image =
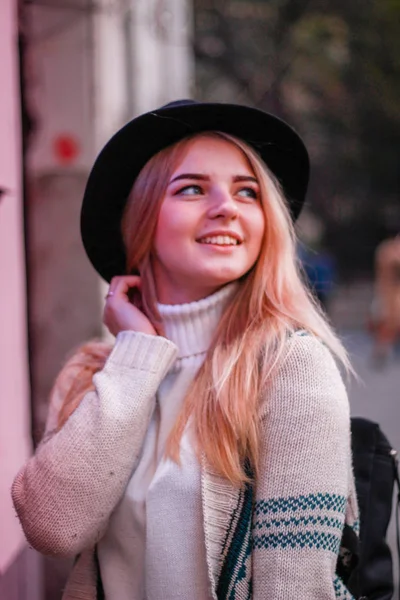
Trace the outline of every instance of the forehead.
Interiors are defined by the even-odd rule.
[[[204,171],[211,172],[231,172],[235,174],[254,174],[248,159],[242,150],[233,143],[225,139],[212,136],[201,136],[190,140],[180,161],[176,167],[173,173],[184,172],[191,172],[200,173]]]

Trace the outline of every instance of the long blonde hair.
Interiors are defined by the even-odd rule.
[[[244,459],[248,457],[256,474],[259,454],[259,401],[267,383],[284,356],[285,344],[291,332],[301,328],[319,337],[346,368],[350,367],[346,352],[304,283],[296,256],[296,237],[288,206],[278,182],[254,150],[242,141],[222,132],[204,132],[184,139],[156,154],[145,165],[136,180],[128,200],[122,221],[122,231],[127,257],[127,273],[140,272],[142,280],[142,295],[143,309],[159,333],[163,333],[151,270],[151,252],[159,211],[170,177],[193,141],[201,135],[222,138],[238,147],[246,156],[259,183],[261,201],[265,216],[264,239],[259,257],[255,265],[239,282],[237,292],[223,315],[204,362],[188,391],[180,414],[168,440],[166,454],[179,463],[180,439],[190,417],[193,424],[198,452],[204,452],[206,459],[216,471],[233,483],[240,484],[248,479],[244,470]],[[68,393],[59,414],[58,427],[60,428],[79,403],[86,392],[93,388],[92,379],[93,373],[102,368],[111,348],[88,343],[81,354],[82,370],[79,386]]]

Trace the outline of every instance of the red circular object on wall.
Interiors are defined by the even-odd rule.
[[[53,150],[56,157],[61,164],[70,164],[74,162],[80,152],[80,146],[78,140],[73,136],[69,134],[60,134],[54,139],[53,146]]]

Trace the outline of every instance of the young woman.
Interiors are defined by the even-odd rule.
[[[132,120],[109,141],[94,164],[86,189],[82,211],[82,238],[89,257],[99,274],[111,283],[105,302],[104,323],[116,337],[115,346],[92,342],[82,347],[61,372],[53,390],[45,439],[14,481],[13,500],[29,543],[41,552],[56,556],[77,556],[64,595],[66,599],[148,600],[199,599],[316,600],[351,599],[336,566],[344,528],[357,529],[357,509],[351,463],[349,409],[345,389],[332,354],[347,367],[346,353],[304,286],[296,262],[293,223],[301,208],[308,182],[308,154],[300,138],[288,125],[271,115],[243,106],[178,101]]]

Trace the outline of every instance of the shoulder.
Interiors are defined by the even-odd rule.
[[[297,498],[300,502],[309,497],[314,503],[315,498],[328,494],[341,495],[344,503],[349,493],[351,473],[350,414],[346,392],[340,373],[330,352],[316,336],[297,332],[287,340],[285,355],[266,387],[263,399],[263,409],[260,422],[260,452],[258,482],[259,499],[276,498],[280,499]]]
[[[318,414],[322,417],[327,415],[340,414],[347,419],[349,411],[346,389],[340,372],[335,360],[326,345],[317,337],[305,331],[301,330],[290,335],[285,345],[281,359],[266,386],[264,402],[264,412],[276,411],[306,416],[312,414],[314,419]]]
[[[282,360],[276,374],[278,376],[284,372],[286,376],[289,375],[293,378],[306,376],[309,378],[316,378],[324,374],[329,373],[333,376],[340,376],[338,366],[331,352],[324,342],[316,336],[304,330],[298,330],[289,335],[283,350]]]

